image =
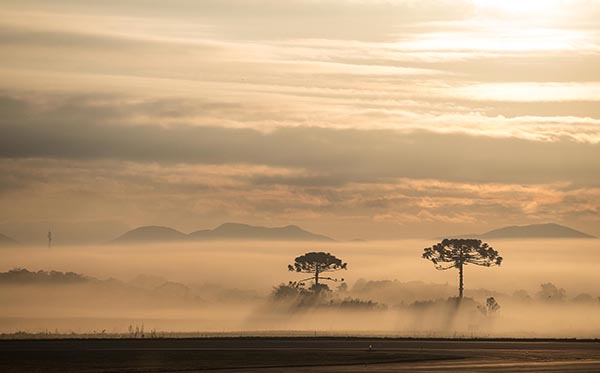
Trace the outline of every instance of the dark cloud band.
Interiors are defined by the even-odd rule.
[[[600,145],[564,140],[549,142],[455,134],[443,134],[423,131],[403,132],[388,130],[331,129],[316,127],[279,128],[267,133],[252,129],[227,128],[203,125],[195,126],[186,125],[172,126],[119,124],[120,120],[126,121],[121,107],[91,105],[85,100],[66,101],[51,110],[41,111],[33,105],[21,100],[5,98],[0,101],[0,156],[4,158],[50,158],[84,160],[89,159],[109,159],[142,162],[208,164],[252,164],[305,169],[311,173],[328,176],[314,178],[315,184],[373,180],[391,177],[430,178],[454,181],[482,182],[531,183],[568,181],[579,183],[597,183],[600,172]],[[307,184],[308,180],[282,179],[274,182]]]

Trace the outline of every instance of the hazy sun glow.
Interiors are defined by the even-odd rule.
[[[144,364],[139,370],[90,364],[96,371],[213,370],[226,361],[239,369],[260,369],[260,356],[290,356],[291,372],[319,369],[296,352],[324,359],[331,349],[348,365],[347,351],[356,355],[351,371],[373,371],[376,356],[392,357],[402,371],[461,369],[575,370],[576,365],[600,372],[600,349],[579,339],[600,337],[600,273],[600,178],[600,0],[79,0],[0,0],[0,295],[0,339],[18,338],[8,360],[0,353],[0,371],[28,371],[4,368],[16,354],[30,370],[60,372],[52,358],[74,368],[93,356],[103,360],[114,337],[118,361]],[[535,342],[513,348],[517,361],[500,358],[515,341],[466,341],[475,338],[578,338],[578,343],[549,342],[539,351]],[[340,335],[426,337],[444,353],[438,357],[418,340],[379,341],[367,350],[367,339],[344,339],[343,346],[327,337]],[[260,341],[237,336],[307,334],[327,338],[264,342],[270,349],[253,348]],[[408,343],[427,360],[422,365],[394,346]],[[237,338],[174,341],[158,337],[226,335]],[[462,339],[455,346],[477,346],[457,349],[451,356],[445,337]],[[42,351],[31,338],[53,338]],[[239,346],[248,363],[232,357]],[[192,364],[190,356],[207,363],[206,369]],[[59,338],[86,338],[87,342],[63,341]],[[283,364],[268,365],[287,372]]]
[[[432,32],[419,35],[418,39],[396,43],[395,46],[404,50],[408,49],[418,51],[443,51],[460,52],[464,51],[479,52],[522,52],[545,51],[560,51],[588,49],[598,49],[588,32],[580,30],[568,30],[559,28],[541,27],[524,22],[474,21],[461,23],[461,30],[457,31]]]
[[[504,15],[523,16],[544,16],[554,14],[560,9],[561,5],[565,5],[565,1],[553,0],[474,0],[475,4],[482,10],[487,11],[495,11]]]
[[[49,224],[55,227],[57,242],[103,242],[139,225],[161,225],[189,231],[232,221],[271,226],[294,224],[342,239],[382,239],[482,231],[508,224],[557,222],[600,235],[600,152],[600,1],[596,0],[311,0],[95,1],[0,0],[0,202],[0,233],[25,242],[44,242]],[[483,192],[485,185],[494,189],[493,198]]]

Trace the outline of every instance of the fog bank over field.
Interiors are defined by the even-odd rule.
[[[380,333],[398,335],[600,337],[600,289],[597,262],[600,257],[600,240],[491,240],[487,241],[505,257],[501,267],[487,268],[469,265],[465,267],[465,300],[459,307],[448,298],[456,296],[458,277],[457,270],[437,271],[430,262],[421,258],[422,249],[436,242],[420,240],[339,243],[259,242],[193,242],[146,245],[45,248],[19,247],[2,249],[1,273],[19,267],[32,272],[47,271],[75,272],[84,276],[14,271],[0,276],[0,332],[9,333],[21,330],[29,332],[51,331],[85,333],[104,330],[108,333],[127,333],[130,325],[166,332],[315,331],[326,333]],[[330,275],[345,282],[328,283],[333,291],[323,299],[309,304],[295,300],[275,301],[272,294],[274,286],[308,277],[288,270],[287,266],[298,256],[309,251],[328,251],[349,264],[347,269]],[[497,312],[485,314],[486,299],[493,296],[501,306]]]
[[[295,257],[309,251],[324,251],[333,253],[348,263],[348,270],[340,273],[351,286],[357,279],[413,281],[418,280],[455,285],[457,281],[456,271],[436,271],[429,261],[421,259],[422,249],[433,244],[435,240],[398,240],[400,241],[323,243],[315,242],[207,242],[146,244],[122,246],[71,246],[66,248],[54,247],[50,249],[44,247],[3,249],[0,270],[22,267],[31,270],[48,270],[71,271],[101,278],[113,277],[128,280],[140,274],[151,274],[165,277],[172,281],[191,283],[211,282],[230,287],[246,288],[266,292],[276,283],[299,279],[303,276],[288,272],[287,267]],[[491,288],[498,291],[532,290],[542,282],[555,282],[573,291],[590,292],[599,290],[597,268],[597,263],[600,258],[600,240],[556,239],[552,240],[487,240],[489,244],[499,251],[505,260],[501,267],[491,268],[468,266],[465,273],[466,291],[479,287]]]

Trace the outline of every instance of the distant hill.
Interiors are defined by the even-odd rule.
[[[595,238],[595,237],[568,227],[552,223],[546,224],[537,224],[521,226],[510,226],[497,229],[487,232],[481,235],[482,238]]]
[[[212,230],[202,230],[193,232],[189,234],[190,238],[197,240],[271,240],[294,241],[336,241],[331,238],[326,236],[313,233],[306,231],[295,225],[290,225],[282,227],[276,227],[272,228],[235,223],[225,223]]]
[[[151,226],[140,227],[127,232],[121,236],[112,241],[112,243],[142,243],[193,240],[270,240],[293,241],[326,241],[331,242],[336,241],[329,237],[309,232],[294,225],[290,225],[283,227],[276,227],[272,228],[235,223],[225,223],[214,229],[210,230],[201,230],[195,231],[187,235],[169,227]]]
[[[160,226],[144,226],[129,231],[112,241],[112,243],[123,243],[146,242],[154,242],[177,241],[186,240],[190,238],[187,235],[172,228]]]
[[[595,237],[562,225],[551,223],[546,224],[536,224],[520,226],[509,226],[492,230],[482,234],[472,234],[457,236],[455,237],[466,237],[487,239],[494,238],[525,238],[595,238]]]
[[[19,243],[15,240],[5,235],[1,234],[0,235],[0,247],[11,246],[19,245],[17,244]]]

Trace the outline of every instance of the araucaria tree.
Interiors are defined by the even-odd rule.
[[[329,253],[321,252],[310,252],[296,258],[293,264],[288,265],[288,270],[294,272],[309,273],[313,276],[299,281],[304,281],[313,279],[316,287],[319,287],[319,281],[322,280],[338,281],[337,279],[329,277],[322,276],[322,274],[327,273],[334,272],[347,269],[347,263],[342,262],[342,260]]]
[[[472,264],[489,267],[502,264],[503,259],[496,250],[480,240],[474,239],[444,239],[443,241],[431,247],[425,248],[422,257],[432,261],[437,270],[445,270],[455,268],[459,269],[459,298],[463,298],[463,267],[468,264]]]

